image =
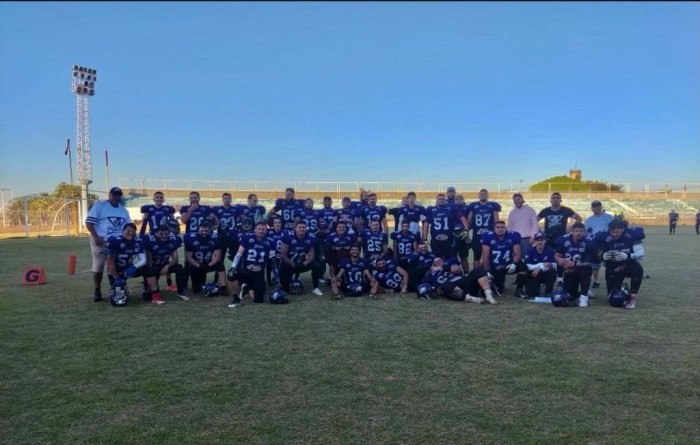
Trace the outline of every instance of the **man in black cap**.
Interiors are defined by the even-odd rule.
[[[107,239],[112,236],[117,236],[121,235],[124,224],[133,223],[126,208],[120,205],[123,193],[119,187],[114,187],[110,189],[108,200],[96,202],[91,208],[86,218],[85,224],[87,229],[90,233],[90,244],[93,261],[92,267],[94,287],[94,302],[102,301],[101,284],[105,267],[106,255],[103,251]]]

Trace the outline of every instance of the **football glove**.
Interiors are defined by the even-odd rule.
[[[516,266],[513,262],[506,267],[506,271],[508,274],[512,274],[515,273],[516,269]]]
[[[627,253],[623,252],[617,252],[615,255],[615,261],[626,261],[629,257],[629,255]]]
[[[125,277],[127,278],[131,278],[135,275],[137,268],[133,265],[126,269],[126,270],[124,273]]]
[[[603,254],[602,258],[607,261],[609,261],[615,259],[616,253],[616,252],[611,251],[607,251]]]
[[[228,270],[227,275],[227,279],[230,281],[235,281],[237,276],[237,269],[233,267],[232,267]]]

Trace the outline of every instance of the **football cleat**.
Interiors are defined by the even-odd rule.
[[[304,287],[302,282],[298,279],[294,279],[290,284],[290,294],[295,295],[299,295],[303,294],[304,290]]]

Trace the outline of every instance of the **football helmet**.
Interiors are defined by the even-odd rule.
[[[176,219],[172,218],[168,218],[166,223],[171,233],[175,235],[179,235],[181,230],[179,222]]]
[[[564,290],[559,290],[552,293],[551,297],[551,301],[554,307],[570,307],[570,300],[569,296]]]
[[[129,298],[128,290],[126,285],[115,285],[110,289],[109,296],[109,301],[112,306],[127,306]]]
[[[363,295],[364,293],[364,289],[362,283],[357,282],[353,282],[348,284],[348,291],[349,295],[355,297],[359,297]]]
[[[421,283],[418,287],[417,291],[418,297],[421,300],[430,300],[430,295],[433,289],[431,284],[425,283]]]
[[[611,306],[616,307],[624,307],[629,297],[629,291],[625,283],[621,288],[617,289],[613,289],[608,296],[608,301]]]
[[[298,279],[295,279],[291,281],[290,288],[290,293],[293,295],[299,295],[303,294],[304,290],[304,287],[302,281]]]
[[[202,291],[202,295],[205,297],[214,297],[219,295],[220,294],[220,290],[219,286],[215,283],[208,283],[203,286]]]
[[[269,296],[269,300],[271,304],[285,304],[289,303],[289,301],[286,297],[287,294],[281,289],[280,288],[276,288]]]

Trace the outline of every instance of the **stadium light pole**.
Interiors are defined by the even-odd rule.
[[[73,65],[72,70],[72,92],[76,95],[77,117],[77,142],[76,146],[77,156],[77,171],[78,181],[81,187],[81,202],[79,208],[79,218],[81,231],[85,226],[85,218],[88,212],[88,185],[92,183],[92,167],[90,137],[89,108],[89,97],[95,96],[95,87],[97,80],[97,71],[92,68],[88,68],[77,65]]]

